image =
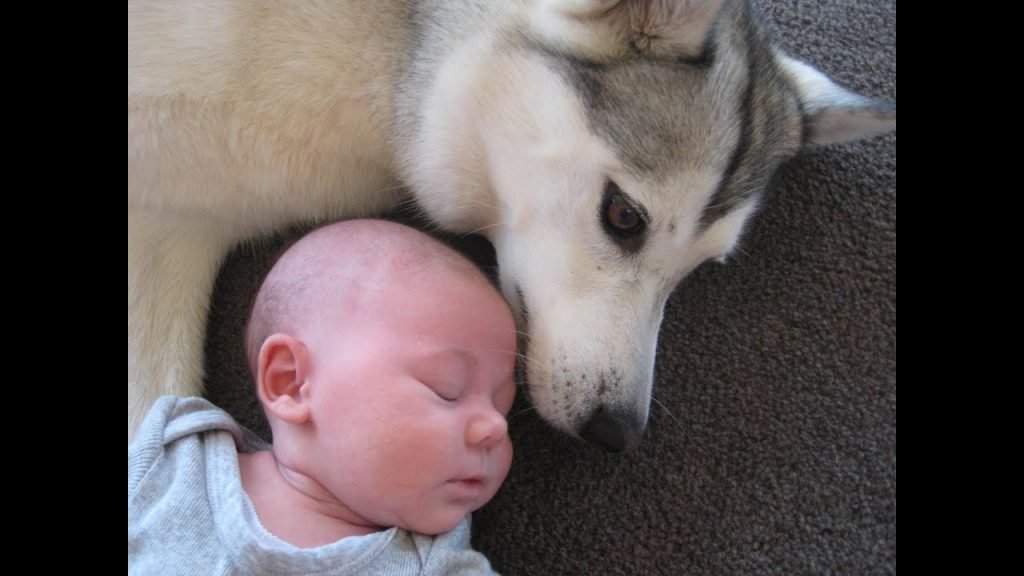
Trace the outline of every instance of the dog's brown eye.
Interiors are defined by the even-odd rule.
[[[628,233],[634,231],[643,224],[642,220],[636,210],[631,206],[620,196],[615,196],[611,197],[606,210],[608,220],[611,226],[623,232]]]
[[[600,215],[603,229],[623,250],[629,253],[636,253],[643,245],[647,221],[647,216],[644,210],[627,196],[616,183],[609,180],[605,186]]]

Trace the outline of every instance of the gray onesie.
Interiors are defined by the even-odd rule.
[[[318,548],[298,548],[272,535],[261,525],[251,502],[241,486],[237,451],[252,452],[270,447],[205,399],[164,397],[153,406],[128,449],[128,574],[147,574],[199,576],[217,574],[319,574],[327,575],[468,574],[494,574],[486,558],[470,548],[469,518],[464,519],[452,532],[433,537],[394,528],[363,536],[348,537]]]

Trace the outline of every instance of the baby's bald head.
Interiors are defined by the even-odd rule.
[[[355,310],[385,288],[400,285],[413,299],[420,290],[428,290],[439,281],[456,279],[480,284],[500,297],[480,270],[461,254],[428,235],[403,225],[381,220],[352,220],[324,226],[306,235],[288,249],[275,264],[263,283],[256,298],[246,332],[246,349],[251,371],[257,377],[260,348],[267,337],[279,332],[300,336],[304,325],[330,306]]]

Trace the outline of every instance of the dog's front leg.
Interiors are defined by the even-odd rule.
[[[223,225],[203,219],[128,211],[128,435],[129,439],[156,398],[166,394],[196,395],[202,392],[202,351],[208,307],[218,267],[234,241]]]

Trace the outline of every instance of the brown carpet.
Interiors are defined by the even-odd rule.
[[[736,256],[727,266],[705,265],[684,282],[669,301],[660,337],[654,406],[642,446],[635,454],[611,455],[552,431],[529,410],[511,418],[516,457],[511,475],[496,499],[474,517],[474,544],[507,574],[875,574],[896,572],[896,139],[895,134],[865,142],[809,151],[785,167]],[[761,3],[788,51],[824,69],[842,84],[870,95],[896,99],[896,2],[775,0]],[[240,342],[246,308],[281,239],[236,249],[218,279],[207,346],[208,396],[255,430],[266,430],[251,395]],[[471,248],[486,254],[486,246],[476,241]],[[529,407],[520,397],[514,413]]]

